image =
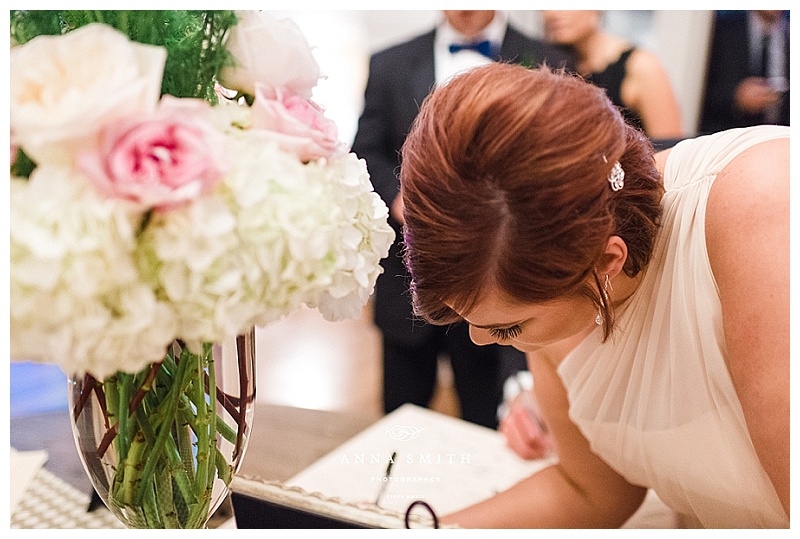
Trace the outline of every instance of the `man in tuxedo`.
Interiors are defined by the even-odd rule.
[[[789,10],[760,11],[756,10],[715,11],[704,96],[699,129],[700,134],[707,134],[730,128],[764,124],[789,125]]]
[[[524,356],[511,348],[494,345],[480,347],[471,342],[465,322],[441,328],[413,319],[409,288],[410,279],[402,259],[402,202],[399,196],[400,149],[423,101],[431,90],[462,70],[493,61],[517,62],[534,68],[544,63],[553,67],[572,67],[571,57],[564,50],[528,37],[508,24],[505,13],[497,11],[445,10],[440,24],[432,30],[402,43],[378,52],[371,57],[364,106],[352,148],[358,156],[365,159],[375,189],[390,208],[390,222],[398,236],[383,264],[384,271],[376,283],[374,320],[383,337],[383,406],[387,414],[406,402],[428,407],[436,386],[439,355],[449,356],[462,419],[492,428],[497,428],[497,408],[502,398],[502,384],[509,372],[525,366]]]

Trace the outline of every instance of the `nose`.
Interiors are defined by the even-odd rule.
[[[490,334],[487,330],[483,329],[470,325],[469,328],[469,334],[471,339],[475,344],[480,346],[492,344],[497,342],[497,339]]]

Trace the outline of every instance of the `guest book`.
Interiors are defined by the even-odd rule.
[[[259,499],[262,505],[261,516],[267,511],[271,517],[281,520],[275,527],[293,527],[288,524],[300,524],[305,527],[405,527],[405,513],[414,504],[410,516],[410,527],[430,527],[434,525],[433,515],[442,515],[489,497],[549,464],[549,460],[525,461],[505,447],[504,437],[496,431],[411,404],[406,404],[375,423],[282,484],[237,476],[231,486],[238,527],[267,527],[264,517],[258,522],[244,522],[254,514],[251,506]],[[242,508],[249,503],[250,509]]]
[[[380,528],[435,527],[437,517],[469,506],[508,488],[539,470],[555,462],[555,458],[525,461],[507,447],[503,435],[496,431],[418,406],[406,404],[347,441],[284,483],[263,481],[257,478],[235,477],[231,488],[237,527],[243,528]],[[675,515],[651,492],[640,510],[625,527],[650,528],[675,527]]]

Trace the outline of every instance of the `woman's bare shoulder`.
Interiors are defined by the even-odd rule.
[[[775,139],[762,142],[743,151],[726,165],[717,175],[708,197],[705,227],[707,252],[711,266],[721,292],[728,287],[737,288],[743,283],[756,279],[766,280],[765,274],[775,274],[787,254],[790,223],[789,168],[789,139]],[[743,275],[741,268],[749,268]]]
[[[749,213],[773,212],[785,205],[788,210],[789,186],[789,138],[782,138],[764,141],[745,150],[733,159],[720,171],[715,180],[709,199],[709,219],[727,219],[726,214],[739,211]],[[716,210],[721,210],[718,216]]]
[[[666,162],[671,151],[671,147],[670,149],[663,150],[656,153],[654,157],[655,159],[657,169],[659,173],[660,177],[664,178],[663,177]]]

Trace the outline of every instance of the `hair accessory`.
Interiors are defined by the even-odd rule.
[[[613,191],[617,191],[621,190],[624,186],[624,182],[625,174],[619,162],[616,162],[612,168],[608,178],[608,180]]]

